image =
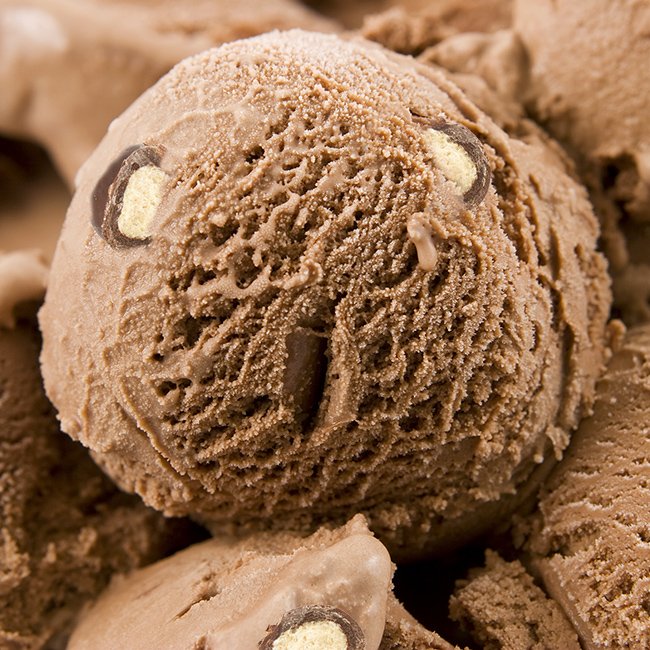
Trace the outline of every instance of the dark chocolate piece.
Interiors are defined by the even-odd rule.
[[[315,416],[318,410],[324,387],[328,363],[327,354],[328,341],[325,336],[308,329],[299,328],[287,336],[286,342],[287,348],[287,360],[283,387],[285,395],[291,399],[296,413],[296,419],[304,425],[309,423]]]

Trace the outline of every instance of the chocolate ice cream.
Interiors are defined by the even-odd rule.
[[[0,137],[0,251],[15,251],[25,249],[36,249],[40,251],[47,262],[51,259],[70,198],[69,192],[62,181],[55,172],[44,150],[29,142]]]
[[[582,422],[564,459],[545,486],[540,505],[540,520],[534,530],[530,546],[547,590],[562,607],[578,632],[585,649],[608,648],[645,648],[650,647],[650,405],[650,326],[644,325],[630,331],[622,347],[613,357],[603,378],[599,383],[593,415]]]
[[[114,582],[81,621],[70,641],[69,650],[112,650],[118,644],[133,650],[156,647],[174,650],[197,648],[238,650],[282,648],[288,650],[370,650],[413,647],[407,644],[416,638],[420,650],[425,648],[451,650],[451,646],[435,634],[427,631],[409,618],[391,593],[392,564],[386,549],[369,532],[362,517],[356,517],[344,527],[335,531],[321,530],[306,540],[285,534],[261,535],[238,542],[214,539],[189,548],[169,558]],[[388,617],[390,621],[388,636],[384,634]]]
[[[579,162],[582,174],[590,188],[595,206],[603,224],[603,247],[608,256],[615,281],[615,302],[628,324],[650,319],[650,284],[642,281],[631,286],[622,276],[640,278],[647,275],[650,264],[650,249],[646,248],[641,258],[633,256],[629,248],[637,228],[650,226],[650,122],[647,115],[650,102],[650,4],[644,0],[596,0],[592,2],[573,2],[569,0],[516,0],[514,26],[526,47],[530,62],[530,87],[527,94],[531,110],[546,127],[571,150]]]
[[[26,270],[26,254],[19,260],[15,255],[0,257],[0,304],[11,312],[12,329],[6,329],[7,319],[0,326],[0,603],[0,648],[30,650],[62,648],[77,613],[84,603],[99,593],[114,573],[127,572],[172,550],[186,538],[186,525],[168,522],[130,495],[120,493],[89,459],[86,451],[59,431],[53,409],[43,394],[38,363],[39,338],[35,326],[34,303],[20,302],[9,307],[9,297],[4,294],[3,282],[12,263],[19,270]],[[30,296],[23,292],[19,299],[39,298],[36,280]]]
[[[397,52],[415,55],[449,37],[463,33],[487,33],[510,27],[512,18],[512,0],[385,0],[379,5],[384,11],[366,16],[361,27],[363,36]]]
[[[227,41],[259,34],[272,29],[296,27],[319,30],[332,30],[332,24],[292,0],[237,0],[187,0],[183,3],[172,0],[86,0],[82,3],[71,0],[0,0],[0,132],[38,141],[48,149],[62,174],[72,186],[75,173],[103,136],[111,120],[176,63],[185,57]]]
[[[96,459],[118,483],[168,514],[190,514],[218,531],[272,529],[311,531],[327,520],[341,523],[359,510],[398,557],[419,555],[455,545],[505,517],[562,452],[581,415],[589,408],[604,354],[604,327],[609,309],[609,284],[603,259],[595,250],[598,227],[582,188],[566,174],[562,158],[538,138],[510,139],[440,72],[369,44],[292,30],[234,43],[184,61],[118,118],[82,171],[57,251],[41,323],[44,333],[43,371],[48,392],[58,409],[64,430],[91,448]]]
[[[40,253],[34,250],[21,250],[8,253],[0,251],[0,328],[13,328],[16,324],[16,305],[27,302],[41,302],[44,296],[48,275],[48,270]]]
[[[450,615],[471,633],[476,643],[486,650],[547,650],[551,648],[566,650],[580,650],[580,645],[575,631],[559,606],[544,593],[519,561],[506,562],[494,551],[487,551],[485,567],[472,570],[466,579],[459,581],[455,593],[450,602]]]

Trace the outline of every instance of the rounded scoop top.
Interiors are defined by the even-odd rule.
[[[609,292],[603,260],[595,251],[597,227],[583,190],[566,174],[563,160],[532,131],[521,142],[508,137],[439,72],[364,42],[292,30],[232,43],[183,61],[118,118],[82,171],[57,252],[41,322],[44,333],[43,369],[48,393],[59,410],[64,430],[93,449],[95,457],[123,487],[139,492],[149,504],[172,514],[191,514],[214,527],[312,529],[325,520],[344,521],[352,512],[364,511],[373,527],[398,553],[413,554],[435,547],[449,522],[457,541],[505,495],[528,481],[544,458],[560,453],[590,397],[601,362]]]

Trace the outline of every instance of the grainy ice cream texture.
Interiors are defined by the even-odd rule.
[[[606,372],[598,385],[593,415],[582,422],[563,461],[557,467],[544,488],[540,503],[540,515],[530,540],[530,548],[548,592],[562,607],[578,632],[584,648],[646,648],[650,646],[650,421],[650,326],[644,325],[630,330],[622,346],[611,359]]]
[[[36,326],[34,303],[44,293],[44,283],[38,291],[38,261],[28,262],[29,254],[0,255],[0,308],[11,312],[10,328],[6,319],[0,321],[0,603],[0,647],[15,650],[57,649],[65,647],[65,640],[80,608],[104,588],[113,574],[130,571],[173,550],[188,537],[186,524],[165,521],[160,514],[144,506],[138,498],[119,492],[89,458],[86,450],[60,432],[53,409],[43,392],[38,360],[40,340]],[[14,302],[10,310],[3,280],[10,277],[11,266],[23,277],[31,273],[33,290],[13,294]]]
[[[386,0],[379,5],[383,11],[365,17],[360,30],[363,36],[398,52],[415,55],[447,38],[463,33],[490,33],[511,27],[512,13],[512,0]]]
[[[258,34],[274,29],[301,28],[328,31],[334,30],[333,24],[292,0],[239,0],[232,2],[225,0],[83,0],[0,0],[0,132],[37,141],[48,149],[61,173],[72,187],[75,173],[103,136],[111,120],[181,59],[224,42]]]
[[[392,594],[391,581],[393,566],[386,549],[368,530],[361,516],[357,516],[343,527],[332,531],[322,529],[305,540],[286,533],[257,535],[242,541],[229,541],[217,538],[191,547],[122,579],[116,579],[81,620],[70,641],[69,650],[112,650],[118,642],[133,650],[156,647],[172,650],[205,649],[248,650],[252,648],[298,650],[387,650],[412,647],[451,650],[452,646],[411,619]]]
[[[43,370],[48,393],[58,409],[63,429],[92,449],[94,457],[119,484],[167,514],[190,514],[216,531],[274,529],[313,531],[324,521],[343,523],[357,511],[365,514],[373,531],[400,557],[421,555],[455,545],[506,517],[562,453],[572,429],[591,404],[594,382],[603,362],[609,287],[603,259],[595,250],[598,227],[582,188],[566,174],[562,159],[537,138],[511,139],[439,72],[371,44],[295,30],[233,43],[184,61],[118,118],[81,173],[54,260],[49,291],[39,319],[44,333]]]
[[[565,650],[581,650],[577,635],[560,606],[548,597],[518,560],[507,562],[496,553],[488,550],[484,567],[472,569],[466,579],[457,581],[455,592],[450,601],[450,616],[471,634],[478,647],[488,650],[546,650],[550,648],[561,648]]]
[[[640,238],[648,242],[650,223],[650,122],[647,115],[650,102],[650,4],[642,0],[597,0],[590,2],[516,0],[514,12],[514,28],[524,43],[530,63],[530,75],[527,101],[535,117],[572,152],[578,161],[581,174],[589,187],[596,211],[603,225],[602,246],[608,257],[614,282],[614,300],[618,311],[629,325],[650,320],[650,247],[636,247],[635,242]]]

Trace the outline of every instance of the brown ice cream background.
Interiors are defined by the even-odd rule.
[[[0,309],[11,315],[0,324],[0,603],[0,648],[63,648],[78,612],[85,603],[100,593],[112,575],[129,571],[157,559],[194,539],[186,523],[165,520],[158,513],[145,507],[139,499],[119,492],[89,458],[86,450],[60,432],[53,408],[44,396],[38,361],[40,338],[36,327],[35,310],[44,293],[45,268],[37,257],[27,252],[0,254]],[[15,269],[24,281],[31,273],[30,285],[19,292],[9,283],[10,293],[3,284]]]
[[[83,171],[58,251],[58,267],[41,320],[46,336],[44,366],[49,393],[59,408],[65,430],[94,449],[94,455],[118,482],[167,512],[191,512],[220,530],[225,526],[312,529],[323,519],[345,519],[352,509],[361,508],[384,540],[400,552],[420,554],[434,542],[455,544],[513,509],[498,498],[523,486],[543,460],[560,453],[590,397],[603,354],[603,327],[610,302],[603,262],[593,251],[597,228],[583,192],[564,172],[564,162],[534,136],[527,142],[510,140],[440,73],[374,47],[294,32],[251,39],[187,61],[119,118]],[[405,228],[404,210],[438,186],[443,201],[454,201],[449,183],[437,176],[408,110],[422,115],[434,109],[466,124],[485,139],[497,188],[473,214],[436,222],[442,264],[454,281],[440,283],[420,270]],[[144,139],[163,142],[169,152],[168,173],[178,175],[148,247],[114,251],[98,238],[90,223],[89,197],[100,175],[121,151]],[[329,350],[329,385],[319,417],[327,425],[310,433],[274,434],[281,422],[293,423],[292,402],[281,395],[289,335],[295,330],[318,337],[321,305],[337,287],[323,290],[319,264],[325,278],[338,277],[351,282]],[[292,219],[315,218],[307,256],[304,241],[278,240],[268,252],[265,237],[276,237],[255,205],[273,205],[271,221],[287,222],[278,232],[292,232]],[[425,406],[431,378],[449,373],[465,379],[450,389],[459,399],[438,410]],[[441,367],[422,362],[422,346],[447,341],[456,312],[468,323],[463,335],[438,348]],[[390,405],[419,394],[425,420],[415,410],[399,425]],[[380,397],[350,437],[340,437],[372,390]],[[482,402],[501,384],[488,409],[458,410],[468,389]],[[478,417],[491,433],[482,440],[463,434],[465,418]],[[492,336],[498,349],[495,377],[479,368]],[[317,78],[314,103],[304,101],[297,69]],[[83,284],[69,314],[53,306],[79,279]],[[501,418],[524,428],[509,441],[502,438]],[[369,319],[368,307],[375,320],[353,347],[349,334]],[[209,150],[191,149],[200,133],[214,139]],[[339,204],[333,180],[345,187],[352,205]],[[364,294],[364,282],[379,275],[387,284]],[[210,370],[239,374],[242,354],[247,357],[242,374],[210,379]],[[479,326],[487,339],[477,348],[469,339]],[[423,434],[443,427],[448,445]],[[385,143],[389,153],[365,146],[369,137]],[[216,183],[229,198],[206,199]],[[229,387],[216,401],[210,382]],[[222,296],[206,312],[206,298],[215,291]],[[339,159],[339,148],[353,147],[354,157]],[[410,362],[415,385],[402,386]],[[510,335],[500,339],[502,317],[509,323]],[[230,341],[213,361],[216,341]],[[277,261],[260,263],[254,248]],[[369,225],[354,225],[367,209]],[[395,146],[387,137],[393,128],[399,131]],[[443,302],[427,306],[428,292]],[[405,163],[418,171],[402,178]],[[311,258],[316,274],[302,273]],[[437,411],[440,427],[425,419]],[[411,95],[393,85],[396,76]],[[449,521],[448,539],[441,531]]]
[[[629,330],[624,343],[612,358],[604,375],[598,384],[593,415],[583,420],[565,457],[544,486],[540,501],[540,515],[534,522],[529,548],[549,594],[560,604],[578,632],[584,647],[589,650],[605,647],[647,647],[650,642],[650,513],[648,506],[650,499],[650,328],[647,324]]]
[[[144,91],[181,59],[224,42],[247,37],[274,29],[297,27],[327,31],[335,30],[335,25],[292,0],[277,0],[228,2],[224,0],[194,0],[178,3],[173,0],[133,1],[90,0],[79,2],[75,0],[0,0],[0,84],[3,89],[0,99],[0,133],[38,142],[48,150],[62,175],[72,188],[77,170],[103,136],[110,122]]]
[[[628,266],[623,274],[619,274],[615,279],[616,291],[619,296],[627,294],[630,298],[623,298],[623,302],[635,303],[641,306],[636,308],[636,313],[643,313],[643,298],[638,303],[638,295],[644,296],[647,277],[642,268],[637,272],[633,266]],[[647,228],[644,224],[632,223],[628,221],[623,225],[627,233],[626,239],[627,253],[634,260],[644,261],[644,254],[648,250],[645,243],[649,240],[646,233]],[[17,237],[13,241],[18,243],[10,243],[9,248],[22,248],[27,240],[19,234],[16,236],[17,230],[7,225],[4,232],[10,237]],[[2,226],[6,224],[0,221],[0,242],[4,243]],[[48,200],[47,188],[43,193],[45,197],[43,206]],[[636,254],[629,250],[630,245],[634,247]],[[58,196],[63,196],[63,193],[54,192]],[[38,205],[34,212],[39,213]],[[27,235],[28,240],[31,235]]]
[[[576,158],[581,175],[589,188],[596,212],[602,224],[601,245],[608,258],[613,279],[616,312],[630,325],[650,320],[650,248],[647,244],[650,221],[650,123],[647,118],[650,101],[650,4],[641,0],[598,1],[583,3],[566,0],[517,0],[514,5],[514,27],[524,44],[530,64],[526,101],[532,113]]]

